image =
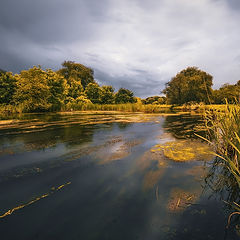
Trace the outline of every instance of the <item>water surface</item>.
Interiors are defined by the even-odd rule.
[[[71,114],[55,114],[25,115],[19,120],[0,122],[0,230],[2,239],[102,239],[137,239],[148,240],[163,239],[184,240],[239,239],[234,229],[225,230],[228,214],[225,204],[214,195],[213,191],[207,188],[204,179],[214,157],[209,153],[207,145],[196,139],[194,133],[199,131],[196,124],[201,122],[201,117],[187,114],[182,115],[164,114],[91,114],[85,113]],[[172,158],[171,153],[178,157],[177,162]]]

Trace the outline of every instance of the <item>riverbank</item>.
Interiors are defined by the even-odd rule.
[[[47,112],[65,112],[86,111],[90,111],[115,112],[113,111],[122,112],[134,112],[153,113],[170,112],[172,108],[172,105],[156,105],[150,104],[146,105],[138,103],[136,103],[130,104],[132,103],[124,104],[103,104],[105,105],[97,104],[82,104],[70,103],[61,107],[61,109],[54,111],[50,110]],[[0,119],[5,119],[11,116],[18,115],[24,113],[30,113],[21,108],[21,106],[5,105],[1,105],[0,108]],[[41,111],[38,112],[42,113]],[[36,111],[35,114],[37,113]]]
[[[50,110],[46,113],[64,113],[69,112],[71,113],[80,111],[92,112],[92,111],[97,112],[121,112],[125,113],[130,112],[155,113],[163,113],[184,112],[190,112],[203,113],[206,111],[226,112],[226,105],[213,105],[195,104],[187,105],[187,104],[179,106],[163,104],[164,105],[150,104],[132,103],[124,104],[79,104],[73,103],[71,104],[67,104],[61,107],[61,109],[54,111]],[[30,113],[23,110],[21,106],[5,105],[0,105],[0,120],[5,120],[13,118],[18,118],[19,115],[23,113]],[[32,114],[45,113],[47,112],[35,112]]]

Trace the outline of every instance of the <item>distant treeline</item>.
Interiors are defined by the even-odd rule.
[[[201,70],[196,67],[188,67],[180,72],[167,83],[165,88],[163,92],[166,96],[166,102],[169,104],[175,104],[179,105],[186,104],[202,103],[207,104],[222,104],[226,103],[226,99],[230,103],[235,103],[239,101],[240,93],[240,79],[236,84],[232,85],[228,84],[224,84],[220,89],[214,90],[212,89],[213,81],[212,83],[213,78],[211,75]]]
[[[154,96],[143,99],[134,97],[134,93],[130,90],[125,88],[121,88],[115,93],[113,86],[100,86],[94,79],[94,73],[92,69],[81,64],[70,61],[65,61],[60,69],[56,71],[50,69],[44,70],[39,66],[35,66],[27,70],[23,70],[18,74],[13,75],[13,73],[0,70],[0,107],[10,112],[33,112],[85,109],[84,105],[91,109],[94,109],[93,105],[133,104],[148,105],[154,105],[173,104],[180,105],[188,103],[193,103],[218,104],[225,103],[226,98],[230,103],[239,98],[240,92],[240,80],[234,85],[225,84],[218,90],[212,90],[212,76],[205,72],[195,67],[189,67],[179,73],[167,83],[163,93],[167,96]]]

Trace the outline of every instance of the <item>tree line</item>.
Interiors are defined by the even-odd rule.
[[[230,103],[235,103],[239,101],[240,97],[240,80],[235,84],[225,84],[217,90],[212,89],[213,81],[213,77],[209,74],[201,70],[196,67],[188,67],[180,72],[168,82],[167,81],[166,86],[163,92],[166,95],[167,103],[172,104],[177,104],[179,105],[189,103],[199,103],[201,102],[207,104],[224,104],[227,100],[229,104]]]
[[[94,80],[94,73],[92,69],[81,64],[70,61],[64,61],[60,69],[56,71],[49,69],[44,70],[39,66],[35,66],[27,70],[23,70],[18,74],[4,71],[0,69],[0,105],[5,106],[17,106],[26,112],[49,111],[56,111],[61,110],[63,106],[71,106],[71,104],[116,104],[135,103],[156,105],[169,104],[173,104],[180,105],[190,103],[220,104],[225,103],[226,99],[229,103],[233,103],[240,99],[240,79],[235,85],[225,84],[217,90],[212,89],[213,81],[213,77],[209,74],[195,67],[189,67],[176,74],[170,81],[166,83],[165,89],[161,92],[166,96],[152,96],[145,99],[136,98],[131,90],[124,88],[120,88],[116,93],[112,86],[101,86]]]
[[[115,94],[113,86],[100,86],[94,79],[94,73],[92,69],[81,64],[70,61],[65,61],[60,69],[56,71],[50,69],[44,70],[39,66],[35,66],[27,70],[23,70],[18,74],[13,75],[13,73],[0,70],[0,104],[5,105],[18,105],[26,112],[49,111],[53,111],[60,110],[62,106],[75,103],[78,104],[113,104],[134,103],[138,100],[134,96],[133,92],[124,88],[120,88]]]

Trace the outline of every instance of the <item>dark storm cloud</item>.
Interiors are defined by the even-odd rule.
[[[188,66],[196,66],[208,72],[214,76],[214,86],[218,87],[225,82],[233,83],[240,79],[239,57],[240,53],[239,45],[240,37],[239,23],[240,19],[240,0],[204,0],[198,1],[180,0],[101,0],[6,0],[2,0],[0,10],[0,68],[15,72],[40,64],[45,68],[57,69],[64,60],[72,60],[91,67],[95,70],[95,76],[100,83],[112,85],[116,88],[125,87],[135,91],[137,96],[158,95],[164,87],[164,83],[168,81],[178,72]]]
[[[240,1],[238,0],[225,0],[228,5],[233,9],[238,10],[240,10]]]
[[[69,1],[63,0],[40,0],[42,1],[34,0],[7,0],[1,2],[0,19],[0,26],[11,32],[14,31],[36,42],[47,44],[55,42],[60,43],[65,42],[70,43],[79,40],[84,41],[88,41],[95,37],[98,31],[97,26],[100,21],[106,21],[106,14],[108,7],[107,1],[103,0],[103,1],[94,0],[82,1],[73,0]]]

